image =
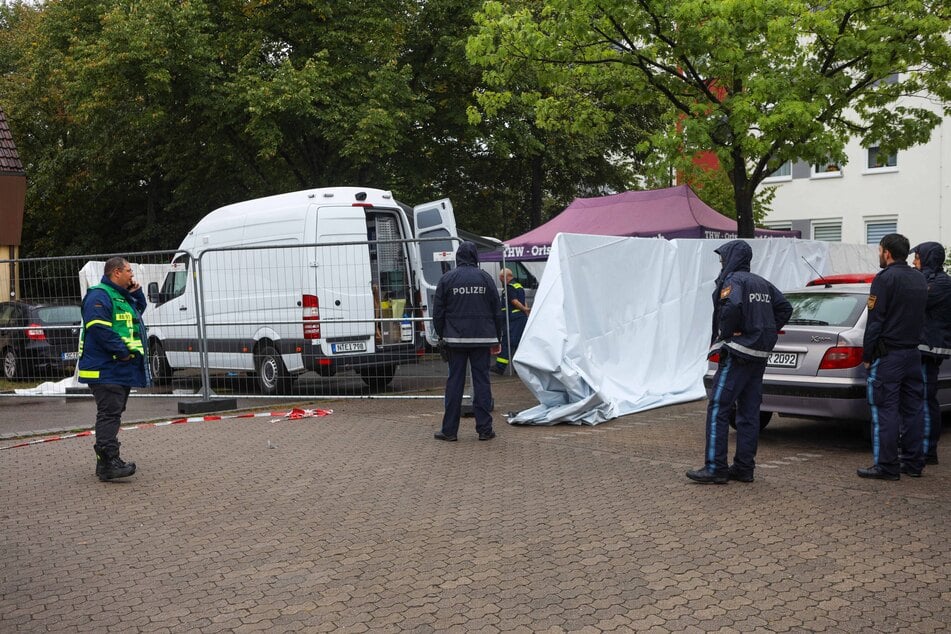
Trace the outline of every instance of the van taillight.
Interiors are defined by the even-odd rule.
[[[303,319],[303,333],[305,339],[319,339],[321,335],[319,320],[319,304],[317,295],[302,295]]]
[[[27,338],[31,340],[38,341],[45,341],[46,339],[44,331],[40,324],[32,323],[27,327],[26,334]]]
[[[821,370],[846,369],[855,367],[862,363],[863,351],[862,347],[837,347],[828,348],[818,368]]]

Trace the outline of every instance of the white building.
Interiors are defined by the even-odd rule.
[[[853,243],[877,244],[882,235],[893,232],[904,234],[913,246],[924,241],[935,241],[951,246],[951,118],[947,118],[934,130],[929,142],[889,156],[881,156],[875,148],[863,148],[857,139],[846,144],[847,164],[814,166],[803,162],[785,165],[766,181],[763,186],[776,186],[776,195],[764,224],[772,228],[800,230],[802,238]],[[930,109],[940,113],[938,104],[928,103]]]

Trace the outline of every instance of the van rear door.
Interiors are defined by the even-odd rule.
[[[316,281],[316,292],[318,296],[322,350],[327,355],[373,352],[374,319],[371,272],[365,213],[363,207],[343,206],[323,206],[316,209],[317,223]]]
[[[423,317],[431,317],[433,297],[439,280],[443,274],[455,267],[455,252],[458,241],[453,209],[449,198],[414,206],[414,223],[417,239],[441,238],[430,242],[419,242],[420,258],[416,274],[424,302]],[[426,337],[430,345],[436,345],[436,338],[430,321],[426,329]]]

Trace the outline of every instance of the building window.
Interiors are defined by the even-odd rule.
[[[878,245],[882,237],[887,234],[897,232],[897,218],[878,218],[865,221],[866,231],[866,244]]]
[[[772,230],[788,231],[792,231],[792,225],[791,221],[778,221],[776,222],[767,222],[764,224],[765,228]]]
[[[897,167],[897,154],[892,154],[886,155],[881,152],[878,146],[873,146],[867,149],[867,169],[872,170],[886,168],[893,168]]]
[[[792,180],[792,161],[786,161],[764,179],[764,182],[779,182]]]
[[[816,179],[827,178],[838,178],[842,176],[842,172],[838,163],[830,161],[812,165],[812,178]]]
[[[815,240],[833,242],[841,242],[842,230],[842,224],[840,219],[835,221],[812,221],[812,239]]]

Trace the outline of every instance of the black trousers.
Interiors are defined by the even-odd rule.
[[[99,383],[91,383],[89,386],[94,396],[97,406],[97,414],[95,428],[95,448],[97,452],[107,454],[118,453],[120,444],[117,437],[121,421],[121,415],[125,410],[131,387],[122,385]]]
[[[461,407],[466,381],[467,367],[471,367],[473,387],[473,407],[477,432],[481,434],[492,432],[492,417],[490,413],[492,406],[492,399],[489,372],[490,353],[488,345],[479,347],[449,348],[449,375],[447,381],[444,402],[445,408],[441,431],[446,435],[455,436],[458,431],[461,414]]]
[[[940,367],[943,360],[939,358],[922,355],[922,375],[924,382],[925,397],[924,412],[924,442],[923,451],[927,457],[936,458],[938,442],[942,431],[942,416],[937,394],[938,390],[938,376]]]

